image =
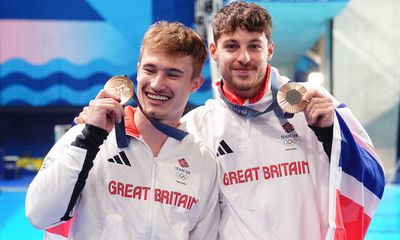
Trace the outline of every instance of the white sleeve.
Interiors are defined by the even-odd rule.
[[[74,146],[70,145],[81,132],[83,127],[82,125],[77,125],[71,129],[54,145],[45,158],[41,169],[31,183],[28,189],[26,199],[26,216],[34,227],[42,229],[56,224],[62,222],[61,218],[65,215],[74,189],[79,175],[82,169],[87,150]]]
[[[211,107],[208,105],[203,105],[205,106],[200,106],[192,110],[185,115],[183,117],[181,121],[184,122],[189,133],[191,133],[196,139],[200,139],[200,141],[203,141],[209,149],[212,149],[212,143],[211,138],[208,133],[210,130],[207,123],[209,122],[213,122],[214,121],[207,119],[212,117]]]
[[[201,186],[205,189],[209,189],[208,197],[205,201],[205,205],[203,209],[203,213],[200,217],[199,220],[193,230],[190,232],[189,237],[190,240],[217,239],[218,232],[219,226],[220,213],[219,202],[219,191],[217,177],[217,172],[218,168],[216,166],[213,176],[213,180],[208,183],[210,184]],[[216,160],[214,160],[216,164]]]

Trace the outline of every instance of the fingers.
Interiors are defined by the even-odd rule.
[[[316,89],[314,88],[307,90],[303,97],[303,100],[307,102],[311,102],[309,101],[313,98],[320,98],[324,97],[324,94]]]
[[[78,117],[75,117],[73,120],[74,123],[77,124],[82,124],[86,122],[82,119],[83,118]]]
[[[328,127],[333,125],[333,121],[334,111],[333,103],[331,98],[326,96],[321,92],[316,89],[311,89],[305,93],[302,100],[309,102],[307,106],[304,111],[305,116],[308,124],[312,126],[323,127]]]
[[[113,98],[103,98],[99,99],[91,100],[88,107],[88,115],[90,116],[95,114],[96,115],[106,114],[110,117],[112,117],[115,121],[119,123],[120,122],[122,117],[124,117],[124,113],[123,106]]]
[[[109,98],[113,98],[114,99],[118,102],[121,102],[121,99],[116,95],[115,95],[108,91],[104,89],[101,89],[99,93],[97,95],[95,99]]]
[[[90,101],[88,106],[85,106],[78,116],[74,118],[74,122],[78,124],[87,123],[99,127],[108,131],[109,133],[113,127],[115,122],[120,123],[125,114],[123,107],[120,103],[120,98],[117,96],[103,89],[97,94],[96,98]]]
[[[123,110],[123,106],[120,104],[116,104],[115,101],[119,103],[121,102],[121,99],[116,95],[102,88],[94,100],[100,100],[99,104],[106,104],[102,107],[107,107],[113,109],[111,108],[115,107],[117,108],[113,110],[115,111],[108,111],[108,114],[110,114],[114,117],[115,121],[119,123],[121,122],[121,118],[125,116],[125,114]]]
[[[87,123],[106,130],[109,132],[113,129],[115,122],[120,123],[122,119],[125,115],[123,107],[120,103],[120,99],[119,98],[103,89],[102,89],[96,97],[95,99],[90,101],[88,106],[84,108],[82,112],[79,115],[77,121],[83,120]]]
[[[74,118],[74,122],[77,124],[82,124],[87,122],[88,112],[88,106],[85,106],[81,112],[80,112],[78,116]]]

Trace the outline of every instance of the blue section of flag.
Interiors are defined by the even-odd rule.
[[[344,172],[354,177],[360,182],[368,189],[378,197],[381,198],[383,194],[384,186],[384,173],[382,167],[374,157],[364,149],[356,143],[349,128],[348,127],[341,116],[337,113],[337,117],[340,125],[342,141],[341,144],[341,149],[339,162],[339,166],[341,166],[343,171]]]

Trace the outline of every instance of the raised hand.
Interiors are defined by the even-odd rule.
[[[73,120],[77,123],[87,123],[103,129],[109,132],[113,129],[115,122],[121,122],[121,118],[124,117],[124,112],[123,107],[120,103],[120,98],[107,91],[102,89],[98,94],[94,100],[91,100],[88,106],[84,107],[83,111]]]
[[[331,97],[326,95],[321,91],[317,89],[314,88],[307,90],[303,97],[304,101],[308,102],[307,107],[303,110],[308,125],[323,128],[332,126],[334,121],[334,110],[333,101]]]

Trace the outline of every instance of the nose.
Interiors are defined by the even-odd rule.
[[[243,49],[239,51],[238,61],[242,64],[245,65],[249,63],[250,59],[250,55],[247,49]]]
[[[154,77],[151,81],[150,86],[151,87],[153,91],[160,91],[164,89],[165,87],[165,79],[162,73],[160,73],[155,76]]]

